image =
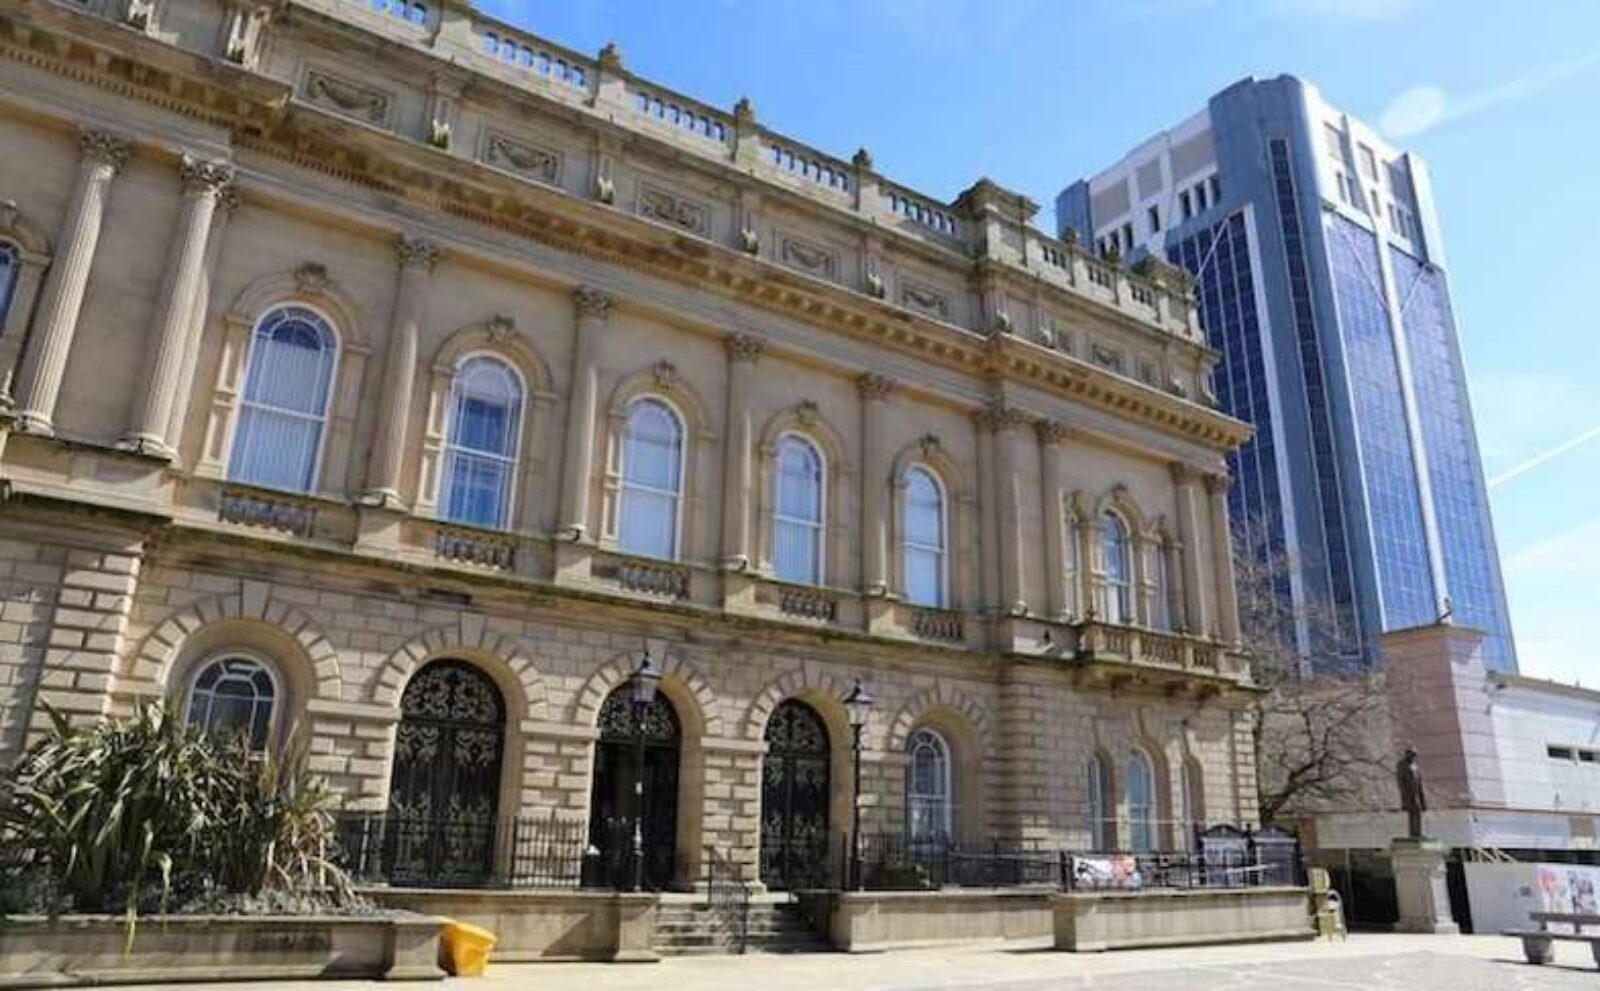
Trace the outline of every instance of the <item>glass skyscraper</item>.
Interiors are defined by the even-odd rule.
[[[1447,269],[1426,165],[1414,155],[1394,149],[1372,129],[1327,104],[1312,84],[1286,76],[1239,82],[1213,97],[1204,111],[1139,146],[1112,168],[1068,187],[1057,200],[1059,224],[1111,254],[1157,254],[1195,274],[1202,321],[1211,344],[1222,353],[1216,392],[1223,409],[1257,426],[1255,437],[1233,457],[1232,513],[1255,552],[1290,562],[1278,584],[1299,615],[1328,616],[1334,644],[1311,644],[1317,634],[1303,621],[1294,632],[1306,652],[1336,652],[1364,665],[1377,662],[1378,634],[1450,619],[1485,632],[1484,660],[1491,669],[1516,670],[1516,657],[1448,286]]]

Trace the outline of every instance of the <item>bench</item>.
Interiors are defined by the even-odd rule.
[[[1600,927],[1600,915],[1576,913],[1532,912],[1529,917],[1531,922],[1537,925],[1537,929],[1508,930],[1503,935],[1521,939],[1526,960],[1531,964],[1538,965],[1549,964],[1553,958],[1553,943],[1557,940],[1588,943],[1597,965],[1600,965],[1600,932],[1585,932],[1585,927]],[[1551,924],[1564,924],[1572,926],[1573,932],[1555,932],[1550,929]]]

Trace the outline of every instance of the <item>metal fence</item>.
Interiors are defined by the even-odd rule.
[[[490,888],[578,888],[584,883],[586,865],[596,859],[582,822],[551,817],[515,817],[478,821],[459,818],[433,818],[380,813],[347,813],[339,816],[337,861],[359,883],[392,885],[401,887]]]

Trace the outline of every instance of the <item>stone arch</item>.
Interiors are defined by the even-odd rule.
[[[626,416],[628,408],[636,399],[654,397],[664,401],[676,411],[683,420],[687,441],[694,436],[710,440],[711,409],[695,389],[681,377],[675,365],[665,360],[620,378],[613,390],[608,405],[608,414],[614,424],[620,423]]]
[[[461,360],[470,354],[482,352],[500,356],[520,372],[529,391],[551,389],[551,377],[549,369],[530,336],[519,328],[510,317],[496,315],[484,320],[461,327],[449,335],[436,350],[431,366],[435,373],[452,374]]]
[[[275,272],[257,278],[241,290],[228,310],[226,318],[230,324],[241,323],[248,329],[268,310],[275,306],[300,302],[329,316],[342,349],[369,347],[371,342],[365,330],[366,322],[358,305],[320,263],[306,262],[290,272]]]
[[[663,685],[680,718],[690,720],[689,729],[696,729],[701,736],[718,738],[724,735],[720,701],[706,676],[676,650],[660,650]],[[597,724],[601,707],[608,696],[631,677],[640,662],[636,655],[629,653],[616,656],[591,673],[575,696],[569,722],[580,727],[591,728]]]
[[[755,558],[759,569],[771,570],[774,556],[775,497],[774,490],[778,448],[784,436],[792,435],[811,445],[821,460],[822,484],[821,585],[846,585],[849,534],[855,514],[853,499],[856,487],[852,482],[855,470],[849,459],[843,434],[822,416],[813,402],[807,400],[777,412],[762,426],[757,443],[753,499],[755,510]]]
[[[945,449],[936,435],[928,434],[901,448],[892,460],[888,486],[888,555],[887,568],[892,589],[905,596],[907,582],[903,550],[905,542],[905,501],[908,472],[914,467],[923,467],[933,475],[944,500],[946,573],[944,577],[946,606],[958,607],[975,584],[974,525],[976,500],[967,475],[960,464]]]
[[[239,593],[227,593],[202,601],[169,616],[148,633],[126,670],[119,674],[116,694],[136,697],[159,696],[167,687],[174,665],[196,634],[228,622],[260,623],[290,637],[296,645],[310,674],[310,696],[322,701],[342,701],[343,680],[338,653],[322,630],[305,612],[294,605],[273,599],[266,583],[244,581]]]
[[[950,800],[953,805],[952,823],[958,835],[975,837],[981,829],[986,813],[988,776],[983,772],[990,753],[989,721],[982,708],[972,697],[941,678],[933,685],[915,694],[902,706],[889,723],[885,733],[884,748],[890,760],[903,763],[909,772],[909,745],[914,731],[924,728],[934,731],[944,741],[950,766]],[[909,788],[908,779],[903,774],[899,785]]]
[[[1149,525],[1143,512],[1127,487],[1121,483],[1111,487],[1096,503],[1095,514],[1097,518],[1108,513],[1114,513],[1123,519],[1128,526],[1130,539],[1139,540],[1145,537],[1149,529]]]
[[[988,719],[981,706],[969,695],[942,679],[932,686],[924,689],[913,696],[901,707],[888,726],[885,743],[886,749],[897,752],[905,749],[912,731],[931,711],[943,710],[960,718],[970,725],[974,740],[987,752],[990,738]]]
[[[821,713],[830,724],[837,720],[828,717],[841,715],[842,701],[850,687],[812,664],[803,664],[779,676],[767,684],[754,698],[746,713],[743,730],[744,737],[753,741],[763,741],[768,719],[779,704],[792,697],[807,701],[823,698],[832,700],[833,705]],[[870,718],[865,742],[870,742],[872,726]]]
[[[372,702],[398,709],[405,686],[418,669],[429,661],[445,657],[458,657],[479,665],[500,684],[507,696],[508,710],[515,715],[511,722],[527,719],[548,721],[549,711],[546,689],[533,662],[524,654],[517,640],[488,630],[483,616],[463,612],[456,622],[436,626],[415,637],[392,653],[384,662],[374,683]]]
[[[702,477],[703,466],[710,464],[715,455],[711,410],[695,389],[682,379],[673,363],[663,361],[623,377],[613,388],[601,426],[604,438],[603,470],[600,479],[600,533],[602,545],[615,546],[620,531],[625,433],[629,409],[637,400],[654,399],[666,405],[680,421],[683,433],[675,556],[692,558],[709,552],[709,541],[715,537],[709,514],[708,479]]]

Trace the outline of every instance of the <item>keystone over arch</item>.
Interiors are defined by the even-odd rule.
[[[721,704],[709,681],[699,669],[674,650],[663,650],[661,664],[663,678],[676,682],[687,696],[687,700],[698,710],[694,715],[703,723],[702,735],[715,738],[723,735]],[[593,727],[598,723],[600,709],[607,697],[633,674],[639,663],[637,657],[631,653],[625,653],[612,659],[591,674],[577,693],[573,705],[571,723],[583,727]]]
[[[521,704],[512,709],[519,717],[543,721],[549,718],[547,692],[534,664],[526,655],[516,639],[490,631],[483,616],[465,612],[454,622],[434,627],[415,637],[392,653],[381,666],[374,684],[372,702],[398,708],[404,687],[419,667],[429,661],[443,657],[459,657],[479,664],[500,681],[511,680],[521,697],[507,701]]]
[[[887,731],[886,748],[893,753],[905,750],[912,731],[930,710],[940,709],[955,713],[966,721],[983,751],[987,752],[989,733],[988,719],[980,705],[968,695],[941,678],[933,685],[915,694],[900,709],[891,722]]]

